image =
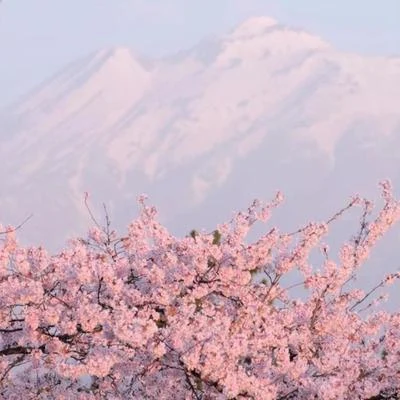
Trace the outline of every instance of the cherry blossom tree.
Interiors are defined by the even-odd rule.
[[[382,182],[383,208],[372,218],[372,203],[357,197],[325,223],[311,223],[292,233],[280,232],[276,226],[251,244],[246,238],[256,221],[267,222],[271,212],[282,200],[280,193],[268,205],[255,201],[247,211],[238,213],[229,223],[220,225],[212,234],[193,231],[185,238],[174,237],[157,221],[155,208],[148,205],[144,197],[140,197],[140,216],[130,224],[124,237],[113,231],[108,216],[104,228],[95,221],[86,239],[75,239],[58,255],[51,255],[41,247],[23,247],[18,244],[15,230],[9,227],[1,228],[0,261],[0,398],[9,399],[216,399],[286,400],[293,399],[379,399],[400,398],[400,314],[377,311],[377,290],[394,282],[400,274],[389,274],[369,292],[350,287],[355,275],[368,258],[377,242],[400,217],[400,203],[393,196],[389,182]],[[354,237],[342,245],[335,262],[325,241],[330,225],[349,209],[355,207],[361,208],[360,228]],[[282,278],[297,270],[302,276],[301,285],[307,295],[297,300],[291,293],[293,286],[285,287]],[[321,253],[321,263],[317,266],[309,260],[312,250]]]

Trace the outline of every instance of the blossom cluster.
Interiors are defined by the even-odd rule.
[[[282,201],[281,193],[268,205],[255,201],[245,212],[240,212],[228,223],[221,225],[212,233],[194,231],[185,238],[174,237],[157,220],[157,211],[142,198],[140,216],[130,224],[126,235],[121,237],[108,226],[95,225],[86,239],[73,239],[62,252],[52,256],[41,247],[22,247],[17,242],[15,230],[1,227],[0,260],[0,399],[158,399],[207,400],[372,399],[397,398],[400,392],[400,313],[390,313],[376,310],[376,290],[394,283],[400,276],[396,273],[387,276],[369,293],[349,286],[377,242],[400,217],[400,203],[394,198],[389,182],[382,182],[384,206],[373,219],[371,203],[357,197],[344,209],[324,223],[311,223],[293,233],[283,233],[276,226],[251,244],[246,238],[252,226],[259,221],[266,223],[272,209]],[[329,226],[350,207],[361,207],[360,230],[352,239],[343,244],[335,262],[323,240],[327,235]],[[300,299],[292,297],[291,288],[283,284],[284,277],[294,271],[300,272],[305,295]],[[318,267],[310,262],[310,252],[320,249],[322,260]]]

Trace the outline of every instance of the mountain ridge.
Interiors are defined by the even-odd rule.
[[[297,198],[307,198],[307,193],[316,191],[312,186],[331,180],[337,185],[345,179],[343,161],[348,162],[347,147],[371,170],[371,160],[379,160],[382,166],[370,171],[371,181],[368,185],[354,173],[355,191],[376,189],[376,179],[385,178],[383,172],[398,176],[396,147],[400,130],[400,119],[396,104],[400,101],[400,60],[341,53],[317,36],[283,26],[269,17],[249,19],[225,35],[208,39],[191,49],[174,56],[150,61],[124,46],[100,50],[69,65],[17,105],[8,108],[0,123],[1,156],[5,161],[0,177],[3,183],[3,194],[0,199],[1,219],[21,220],[21,213],[35,213],[42,236],[32,227],[25,230],[27,241],[57,238],[57,247],[67,232],[82,232],[88,221],[82,198],[84,191],[93,192],[93,198],[112,204],[118,224],[126,223],[132,213],[136,195],[146,191],[164,211],[164,220],[182,231],[181,215],[196,224],[196,218],[187,216],[195,211],[201,223],[212,224],[206,215],[211,203],[220,211],[232,210],[244,205],[244,192],[235,200],[234,192],[245,186],[249,203],[254,196],[265,198],[275,189],[282,189]],[[351,185],[331,189],[337,196],[345,194]],[[226,207],[215,203],[218,196]],[[265,188],[255,179],[265,180]]]

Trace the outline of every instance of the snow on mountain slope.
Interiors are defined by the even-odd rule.
[[[145,61],[124,47],[100,51],[72,64],[18,103],[4,111],[0,120],[0,155],[4,163],[0,175],[3,185],[0,200],[0,219],[16,223],[27,213],[33,212],[36,216],[22,234],[30,241],[45,241],[59,247],[67,233],[82,231],[88,216],[83,206],[83,191],[92,192],[94,201],[110,203],[116,221],[126,224],[135,210],[134,198],[138,193],[147,192],[163,212],[163,217],[181,233],[191,229],[190,224],[214,224],[226,217],[211,214],[246,206],[254,196],[267,198],[278,188],[286,191],[305,205],[313,195],[315,201],[330,188],[333,202],[337,195],[376,187],[376,180],[391,174],[397,180],[399,170],[397,146],[400,138],[400,59],[363,57],[339,52],[319,38],[304,32],[286,27],[267,17],[250,18],[224,37],[204,41],[194,48],[161,60]]]
[[[23,121],[18,135],[22,146],[27,148],[39,138],[49,133],[60,130],[71,137],[84,135],[91,136],[97,132],[104,131],[117,122],[125,112],[126,108],[135,104],[151,84],[151,72],[146,70],[141,64],[134,59],[129,49],[123,48],[118,48],[98,52],[92,56],[72,64],[21,102],[10,112]]]

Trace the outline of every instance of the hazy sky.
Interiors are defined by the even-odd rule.
[[[193,46],[204,37],[225,32],[240,21],[252,15],[269,15],[284,23],[307,30],[322,37],[340,49],[368,54],[391,55],[400,55],[400,0],[340,0],[332,1],[310,0],[97,0],[4,0],[0,4],[0,106],[15,100],[19,96],[72,60],[105,46],[120,45],[131,46],[139,52],[153,56],[158,56]]]

